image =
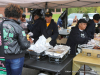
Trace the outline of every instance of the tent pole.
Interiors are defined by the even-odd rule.
[[[48,3],[46,1],[45,6],[45,11],[46,13],[48,6],[47,8]]]
[[[44,14],[43,17],[45,20],[45,14],[47,11],[47,7],[48,9],[47,4],[49,3],[45,2],[45,8],[42,10],[44,10]]]
[[[66,8],[66,13],[65,24],[65,30],[67,28],[68,20],[68,8]]]

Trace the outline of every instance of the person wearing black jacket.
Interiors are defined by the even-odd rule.
[[[49,44],[53,46],[57,45],[56,44],[56,40],[58,36],[58,29],[57,25],[52,18],[52,13],[51,12],[47,12],[45,15],[45,21],[41,21],[39,24],[39,26],[34,32],[36,33],[33,33],[33,36],[36,37],[41,34],[43,34],[48,41],[49,39]]]
[[[32,32],[34,35],[31,37],[34,38],[34,43],[36,43],[36,42],[39,38],[39,37],[41,34],[42,33],[36,30],[40,27],[41,23],[43,20],[40,16],[42,15],[38,12],[35,14],[34,15],[34,22],[31,26],[30,24],[27,26],[31,33]]]
[[[88,22],[89,22],[86,28],[86,30],[85,30],[89,38],[90,37],[92,40],[94,38],[95,28],[96,23],[98,23],[100,18],[99,14],[96,14],[93,16],[93,20],[89,20]]]
[[[83,19],[80,19],[77,24],[76,27],[73,27],[70,34],[68,39],[66,45],[70,46],[71,48],[70,54],[72,55],[76,55],[76,46],[79,44],[84,44],[88,42],[89,39],[90,41],[90,38],[89,38],[84,30],[85,30],[87,25],[87,21]]]
[[[21,27],[19,22],[18,21],[18,20],[21,16],[22,13],[21,10],[20,6],[19,6],[15,4],[9,4],[5,9],[4,14],[5,12],[5,17],[6,17],[8,18],[1,23],[3,26],[3,35],[4,41],[3,39],[4,43],[4,50],[5,58],[5,62],[7,73],[7,75],[21,75],[24,62],[25,50],[29,48],[30,46],[30,42],[28,41],[27,40],[25,32],[22,27]]]
[[[27,26],[30,31],[33,32],[34,29],[38,26],[42,19],[40,18],[41,14],[38,12],[34,14],[34,22],[31,24],[30,24]]]
[[[51,12],[47,12],[46,14],[45,12],[45,21],[42,23],[41,27],[42,31],[41,29],[43,35],[47,38],[48,41],[49,39],[49,44],[53,46],[57,45],[56,44],[56,40],[58,36],[58,29],[57,25],[52,18],[52,13]]]

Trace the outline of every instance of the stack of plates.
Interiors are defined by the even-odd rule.
[[[82,44],[84,45],[79,45],[80,48],[86,48],[93,49],[94,45]]]

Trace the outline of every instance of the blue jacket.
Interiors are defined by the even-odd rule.
[[[76,55],[76,46],[79,44],[84,44],[88,42],[89,39],[90,41],[90,38],[88,38],[86,32],[84,31],[80,31],[78,27],[78,26],[74,27],[73,27],[70,34],[66,44],[71,47],[71,51],[70,54],[75,55]]]
[[[62,27],[62,21],[59,17],[57,24],[58,25],[61,27]]]
[[[89,24],[87,25],[86,32],[89,38],[90,37],[92,40],[94,37],[95,29],[95,25],[96,25],[93,20],[89,20]]]

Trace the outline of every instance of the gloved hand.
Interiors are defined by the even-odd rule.
[[[31,32],[28,33],[29,36],[33,36],[33,33]]]
[[[25,23],[26,28],[28,24],[29,23]]]
[[[49,48],[53,48],[52,44],[51,46],[50,43],[46,43],[46,46]]]
[[[52,39],[50,36],[48,39],[47,37],[46,43],[49,43]]]
[[[33,42],[34,39],[35,38],[31,38]]]

